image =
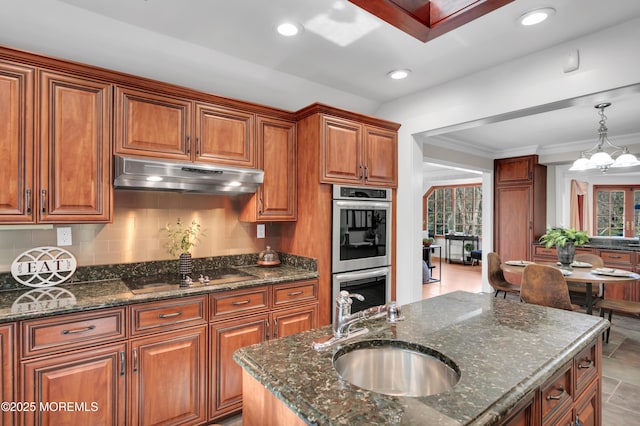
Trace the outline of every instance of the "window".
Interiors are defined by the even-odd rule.
[[[616,236],[633,237],[640,232],[640,186],[636,185],[626,186],[598,185],[594,185],[594,227],[596,236]]]
[[[428,230],[430,236],[441,236],[451,232],[463,232],[467,234],[481,236],[482,210],[482,194],[481,185],[444,186],[432,187],[423,198],[423,229]]]

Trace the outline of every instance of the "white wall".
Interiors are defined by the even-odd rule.
[[[376,115],[402,123],[399,133],[399,172],[398,205],[397,230],[398,239],[397,258],[397,297],[401,304],[421,299],[421,225],[422,169],[423,145],[415,140],[421,133],[457,124],[590,94],[640,82],[640,57],[637,53],[637,42],[640,38],[640,18],[598,33],[563,44],[416,94],[385,104],[377,111]],[[577,48],[580,52],[581,62],[579,70],[565,75],[561,68],[561,59],[568,50]],[[459,162],[465,164],[465,155],[459,154]],[[490,215],[485,213],[484,219],[488,222]],[[491,206],[485,212],[493,211]]]

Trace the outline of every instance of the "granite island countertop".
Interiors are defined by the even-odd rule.
[[[398,340],[426,346],[442,353],[457,365],[461,373],[460,381],[452,390],[436,395],[421,397],[406,397],[388,396],[364,390],[343,381],[333,368],[332,360],[340,345],[321,353],[311,348],[313,340],[332,333],[329,326],[243,348],[235,352],[234,358],[246,371],[309,424],[326,425],[384,425],[391,424],[414,425],[473,425],[498,424],[507,413],[602,333],[609,323],[600,317],[548,308],[495,297],[491,294],[475,294],[458,291],[403,306],[403,313],[406,319],[393,325],[386,322],[384,318],[363,322],[371,330],[367,335],[350,340],[345,344],[365,340]]]
[[[57,314],[91,310],[100,308],[120,306],[144,302],[190,296],[246,288],[292,281],[311,279],[318,277],[317,271],[311,271],[288,265],[281,265],[277,267],[267,268],[251,265],[234,267],[252,275],[245,280],[236,282],[153,292],[142,294],[133,294],[121,279],[113,279],[71,283],[52,287],[33,288],[24,286],[16,289],[0,291],[0,322],[6,322]]]

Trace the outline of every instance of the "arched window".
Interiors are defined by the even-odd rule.
[[[428,231],[430,236],[442,236],[451,232],[463,232],[470,235],[482,236],[482,192],[480,184],[469,184],[471,185],[448,186],[432,186],[423,197],[423,229]]]

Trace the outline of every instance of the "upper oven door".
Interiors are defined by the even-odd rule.
[[[361,200],[333,200],[332,241],[332,273],[341,272],[391,265],[391,203]]]

